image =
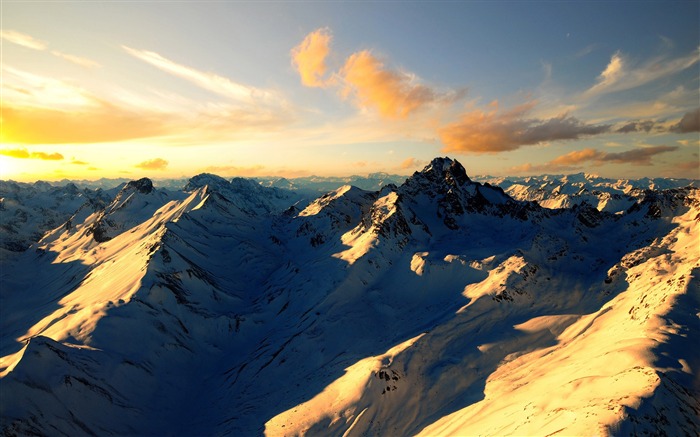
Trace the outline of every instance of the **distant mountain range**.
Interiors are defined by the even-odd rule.
[[[130,179],[102,179],[92,181],[84,180],[26,183],[11,181],[0,181],[0,211],[2,215],[0,226],[0,259],[11,256],[10,252],[21,252],[40,239],[44,233],[62,224],[78,209],[94,209],[104,207]],[[546,208],[566,208],[585,203],[601,211],[621,212],[637,203],[652,191],[700,185],[700,180],[664,178],[621,179],[615,180],[582,173],[566,175],[551,175],[519,177],[474,176],[474,181],[502,188],[513,200],[534,201]],[[366,176],[277,178],[271,177],[250,179],[236,178],[232,181],[252,181],[261,187],[278,189],[278,196],[286,190],[294,192],[280,195],[293,197],[297,203],[308,203],[320,195],[347,185],[370,191],[378,191],[390,184],[401,185],[408,177],[383,173],[374,173]],[[190,179],[163,179],[150,182],[157,188],[175,191],[185,190],[192,180],[201,180],[206,174]]]
[[[438,158],[408,178],[379,174],[365,178],[225,179],[208,173],[195,176],[175,188],[159,186],[147,178],[99,188],[63,184],[0,182],[3,260],[0,275],[0,427],[4,435],[560,435],[611,434],[695,435],[700,427],[700,350],[696,346],[700,328],[700,190],[693,180],[651,179],[614,181],[583,174],[521,178],[470,178],[459,161]]]

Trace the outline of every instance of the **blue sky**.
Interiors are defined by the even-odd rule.
[[[696,1],[318,2],[24,2],[2,1],[2,145],[0,149],[0,178],[20,180],[115,177],[181,177],[207,171],[227,176],[364,174],[377,171],[407,174],[424,166],[432,157],[448,155],[461,161],[470,174],[525,174],[587,172],[612,177],[675,176],[698,177],[700,3]]]

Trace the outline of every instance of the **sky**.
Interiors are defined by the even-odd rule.
[[[115,178],[180,178],[206,172],[227,176],[338,176],[375,173],[410,174],[440,155],[460,160],[470,175],[519,175],[585,173],[615,178],[666,177],[700,178],[700,1],[353,1],[1,1],[1,81],[0,179],[20,181]]]

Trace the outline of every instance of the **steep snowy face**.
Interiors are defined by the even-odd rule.
[[[436,158],[421,172],[417,172],[399,188],[398,192],[406,205],[410,205],[417,217],[432,229],[429,223],[434,221],[432,213],[443,222],[445,226],[451,230],[457,230],[469,214],[481,214],[501,216],[511,216],[522,220],[528,218],[528,212],[540,211],[536,205],[525,202],[518,202],[513,200],[498,187],[474,182],[468,177],[464,168],[459,162],[444,158]]]
[[[248,214],[259,215],[277,214],[293,205],[305,202],[305,196],[292,191],[274,187],[264,187],[253,180],[242,178],[234,178],[230,181],[215,175],[204,173],[191,178],[184,188],[184,191],[189,192],[206,186],[209,191],[223,197],[228,201],[233,203],[242,211]]]
[[[332,247],[340,242],[338,236],[352,228],[370,208],[377,197],[376,193],[370,192],[348,185],[327,193],[310,203],[302,210],[297,213],[294,209],[288,211],[284,214],[291,217],[282,233],[293,232],[294,240],[302,244],[308,243],[313,247],[329,245]]]
[[[509,249],[490,240],[486,252],[480,246],[488,234],[454,232],[451,239],[424,246],[412,240],[399,252],[385,248],[386,240],[375,242],[373,249],[352,258],[354,273],[365,286],[365,305],[378,306],[386,328],[375,333],[394,332],[388,319],[401,318],[404,328],[422,316],[411,312],[409,302],[421,295],[426,309],[454,284],[462,284],[463,306],[440,321],[424,325],[388,346],[351,363],[321,390],[266,422],[266,435],[320,433],[358,435],[372,432],[405,435],[534,435],[556,433],[579,435],[595,430],[602,435],[622,433],[690,433],[699,425],[697,389],[692,389],[693,363],[700,363],[699,354],[686,348],[686,336],[697,334],[700,258],[697,250],[699,189],[659,192],[657,200],[621,216],[602,213],[588,205],[543,218],[532,234],[510,239]],[[375,210],[388,220],[396,214],[396,197],[390,193],[377,199]],[[508,217],[488,216],[492,227],[504,235],[514,223]],[[384,272],[409,268],[416,276],[390,276],[392,280],[376,280]],[[440,301],[443,308],[460,300]],[[353,296],[343,287],[343,300]],[[348,304],[341,306],[347,311],[358,311]],[[475,221],[485,216],[475,213],[470,218]]]
[[[146,178],[136,181],[131,181],[126,184],[115,197],[113,201],[103,210],[97,213],[86,231],[91,234],[97,243],[106,242],[123,232],[144,221],[149,218],[171,198],[167,190],[155,190],[151,181]]]
[[[587,204],[553,211],[508,197],[501,189],[472,181],[458,162],[439,157],[404,183],[369,192],[346,185],[308,203],[248,180],[228,180],[205,174],[192,178],[183,192],[149,189],[147,181],[128,183],[103,206],[82,210],[17,260],[12,270],[0,270],[0,428],[4,434],[189,435],[495,435],[648,433],[689,434],[700,426],[698,396],[692,380],[700,359],[693,342],[698,331],[700,190],[693,188],[647,192],[643,199],[616,215]],[[110,239],[98,242],[91,231],[97,222],[109,223]]]
[[[510,234],[514,228],[513,221],[519,223],[529,219],[534,222],[548,214],[534,203],[514,201],[499,188],[472,182],[460,162],[445,158],[436,158],[420,172],[416,172],[401,186],[388,185],[378,193],[378,197],[357,225],[342,236],[342,243],[350,248],[335,255],[351,264],[382,243],[391,250],[402,250],[411,240],[424,244],[445,239],[462,238],[465,234],[490,225],[484,224],[492,218],[498,219],[506,217],[507,229],[504,234]],[[529,229],[531,224],[519,226],[523,229]],[[490,226],[496,226],[494,221]]]
[[[78,189],[74,184],[70,183],[64,186],[55,187],[45,182],[40,181],[33,184],[0,181],[0,220],[2,224],[0,228],[0,259],[8,259],[16,257],[18,253],[24,251],[33,243],[39,240],[45,232],[60,226],[78,209],[90,205],[99,205],[103,206],[111,200],[111,195],[100,190]]]

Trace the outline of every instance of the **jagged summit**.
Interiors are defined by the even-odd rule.
[[[154,188],[153,183],[149,178],[144,177],[138,180],[130,181],[123,187],[122,191],[134,190],[144,194],[148,194],[152,192]]]
[[[411,177],[414,178],[421,175],[433,182],[443,180],[447,181],[449,185],[463,185],[471,181],[466,172],[465,168],[456,160],[446,157],[440,157],[433,159],[421,172],[417,172]]]
[[[444,158],[436,158],[420,172],[416,172],[397,190],[400,195],[423,206],[416,206],[417,210],[424,211],[431,210],[437,205],[437,215],[451,229],[457,229],[460,216],[467,212],[483,213],[490,211],[498,215],[520,215],[523,219],[522,210],[523,205],[518,204],[498,187],[472,181],[468,176],[462,164],[455,160]]]
[[[107,209],[107,211],[115,211],[125,207],[128,204],[132,202],[134,198],[142,196],[149,196],[156,193],[156,191],[151,180],[147,178],[143,178],[141,179],[127,182],[115,197],[112,203]]]

